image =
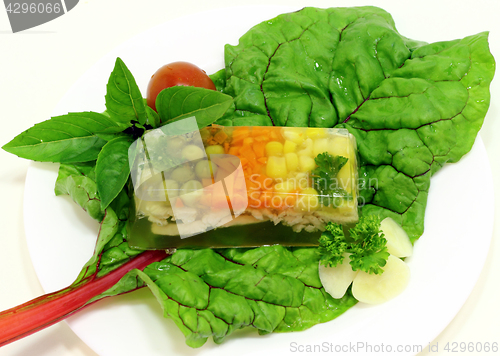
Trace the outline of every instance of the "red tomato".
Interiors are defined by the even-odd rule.
[[[174,86],[190,86],[201,87],[214,90],[216,89],[214,84],[206,72],[191,63],[185,62],[174,62],[161,67],[151,78],[147,90],[147,104],[156,111],[155,101],[157,96],[163,89]]]

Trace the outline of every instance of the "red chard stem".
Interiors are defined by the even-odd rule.
[[[104,276],[100,277],[91,276],[76,284],[56,292],[44,295],[13,308],[7,310],[0,313],[0,347],[27,336],[56,323],[64,319],[92,303],[87,303],[93,298],[101,294],[113,286],[127,273],[133,269],[138,269],[142,270],[150,264],[164,259],[167,255],[165,251],[159,250],[147,251],[138,255],[120,267]]]

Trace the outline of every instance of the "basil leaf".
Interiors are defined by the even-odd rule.
[[[87,128],[93,132],[97,134],[102,133],[115,133],[123,131],[128,125],[121,124],[116,122],[109,117],[106,113],[86,112],[82,112],[80,113],[68,113],[67,115],[63,115],[69,120],[78,121],[83,126]]]
[[[119,123],[128,124],[132,121],[136,121],[143,125],[147,119],[146,109],[143,98],[134,78],[129,70],[121,59],[117,58],[114,69],[111,74],[107,86],[107,92],[105,97],[107,112],[112,119]]]
[[[102,149],[98,156],[95,170],[97,187],[101,201],[101,207],[103,210],[110,204],[112,200],[116,198],[127,182],[130,172],[128,158],[128,150],[132,142],[132,138],[125,136],[120,136],[108,142]]]
[[[116,121],[110,118],[110,116],[107,111],[105,111],[101,114],[108,118],[108,121],[112,123],[112,126],[109,127],[97,133],[97,136],[102,139],[106,141],[110,141],[110,140],[119,136],[126,135],[126,134],[122,132],[124,131],[132,125],[131,123],[125,124],[120,122],[116,122]]]
[[[17,136],[11,141],[1,148],[20,157],[37,161],[66,163],[94,161],[105,142],[95,134],[109,130],[113,130],[117,126],[104,115],[92,112],[84,112],[82,113],[70,113],[66,115],[57,116],[37,124]]]
[[[113,209],[116,213],[119,220],[126,222],[129,216],[130,198],[128,192],[127,186],[125,186],[120,192],[115,199],[114,198],[107,208]]]
[[[98,137],[105,141],[110,141],[115,138],[123,136],[127,136],[129,135],[121,131],[120,132],[114,133],[100,133],[96,134]]]
[[[147,122],[148,123],[154,128],[157,128],[161,126],[161,121],[160,116],[157,114],[158,113],[148,106],[147,105],[146,109],[148,117]]]
[[[217,119],[221,118],[233,103],[233,98],[220,92],[203,88],[179,86],[163,89],[159,94],[156,101],[156,107],[161,120],[162,125],[186,118],[194,116],[198,123],[200,129],[214,123]]]

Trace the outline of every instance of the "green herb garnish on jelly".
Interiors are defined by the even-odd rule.
[[[352,196],[343,189],[337,176],[342,167],[347,163],[348,159],[342,156],[333,156],[326,152],[320,154],[314,159],[317,166],[311,173],[311,177],[313,182],[313,187],[317,190],[320,195],[320,201],[322,205],[338,207],[342,204],[343,199],[352,199]]]

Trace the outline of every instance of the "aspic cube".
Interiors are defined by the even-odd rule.
[[[347,130],[329,128],[253,127],[233,127],[211,126],[198,130],[196,120],[189,118],[148,132],[131,146],[129,155],[134,189],[134,197],[129,228],[129,245],[144,249],[161,249],[175,247],[244,247],[277,244],[292,246],[317,246],[319,236],[328,222],[351,224],[358,220],[357,203],[357,160],[355,139]],[[330,169],[327,176],[320,172]]]

